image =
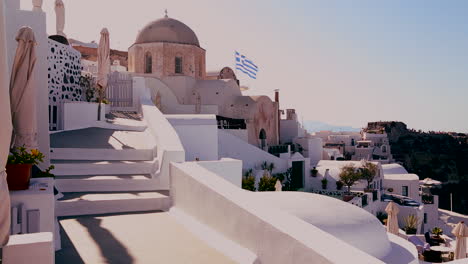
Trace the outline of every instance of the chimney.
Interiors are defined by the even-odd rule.
[[[275,89],[275,101],[277,104],[278,109],[277,120],[277,144],[280,144],[280,128],[281,116],[281,112],[279,104],[279,89]]]

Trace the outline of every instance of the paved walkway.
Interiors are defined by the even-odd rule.
[[[147,128],[144,132],[117,130],[93,127],[82,129],[65,131],[51,134],[50,136],[51,148],[83,148],[106,149],[148,149],[154,147],[155,143],[152,140],[153,136],[151,136],[149,131]]]
[[[74,264],[79,263],[91,263],[95,264],[104,263],[123,263],[127,264],[134,263],[164,263],[179,264],[234,263],[233,261],[204,243],[181,225],[169,214],[165,212],[151,212],[145,213],[79,217],[60,220],[61,227],[62,249],[56,253],[56,263]]]

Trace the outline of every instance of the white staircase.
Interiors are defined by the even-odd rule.
[[[161,190],[157,187],[159,182],[158,173],[159,162],[155,145],[151,135],[145,131],[123,131],[99,128],[92,128],[72,131],[67,131],[51,135],[51,163],[56,167],[52,172],[56,175],[55,184],[57,189],[65,195],[55,203],[57,216],[72,216],[115,213],[167,210],[170,206],[170,198],[167,191]]]

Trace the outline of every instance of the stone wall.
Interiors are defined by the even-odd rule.
[[[128,68],[128,72],[145,73],[145,56],[147,53],[151,54],[152,60],[152,73],[146,75],[161,78],[169,76],[180,75],[190,76],[199,79],[204,79],[206,75],[205,56],[205,50],[193,45],[169,43],[145,43],[143,44],[135,44],[129,48],[128,57],[129,55]],[[183,64],[182,66],[183,74],[175,74],[175,57],[182,57]]]

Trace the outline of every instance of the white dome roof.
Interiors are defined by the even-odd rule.
[[[408,174],[408,172],[402,165],[395,163],[391,164],[382,164],[382,167],[384,175],[387,174]]]
[[[384,227],[376,217],[364,210],[353,205],[334,198],[316,194],[300,192],[259,192],[254,194],[266,203],[291,214],[342,240],[347,243],[379,259],[385,258],[391,251],[392,247]]]

